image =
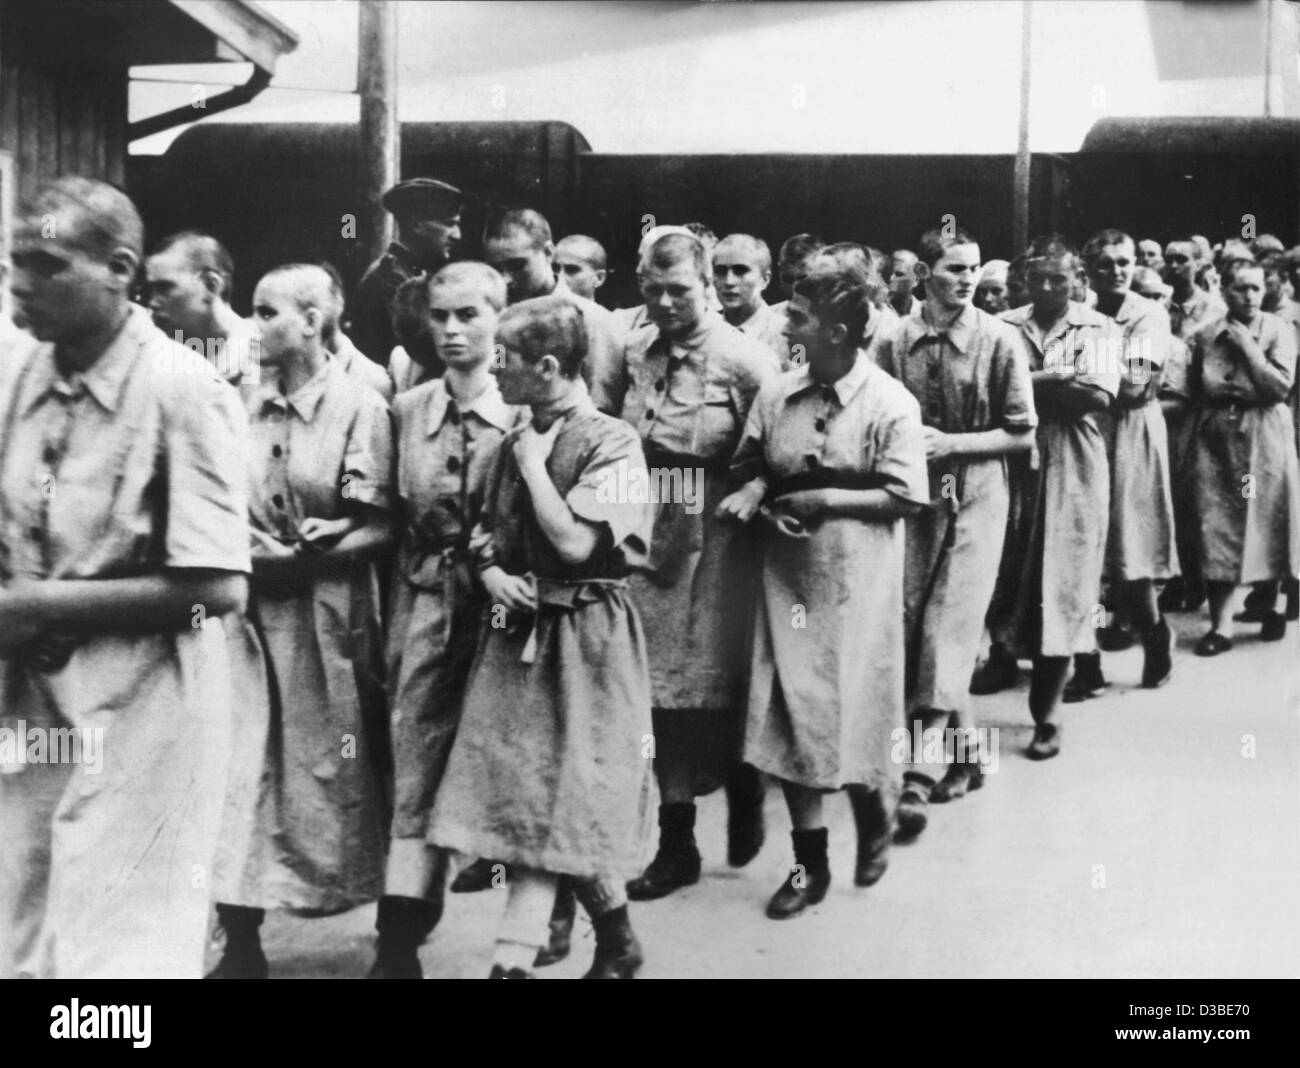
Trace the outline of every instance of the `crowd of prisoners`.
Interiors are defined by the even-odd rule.
[[[1027,663],[1033,761],[1060,753],[1064,705],[1103,695],[1102,653],[1141,645],[1141,687],[1163,687],[1177,668],[1169,612],[1207,612],[1196,656],[1229,653],[1244,622],[1275,643],[1297,617],[1300,529],[1296,372],[1300,252],[1274,239],[1136,238],[1118,230],[1037,236],[1011,261],[984,261],[978,239],[950,217],[897,251],[801,232],[773,249],[752,233],[714,234],[704,222],[655,226],[642,234],[635,271],[641,303],[613,310],[598,302],[610,269],[597,236],[555,233],[538,210],[503,206],[484,220],[481,261],[461,258],[464,193],[433,177],[404,180],[382,197],[397,237],[350,294],[331,263],[287,261],[258,279],[247,316],[230,305],[235,267],[218,234],[187,230],[147,243],[136,206],[117,188],[69,176],[47,184],[19,210],[7,275],[15,314],[0,325],[0,717],[27,730],[104,729],[102,769],[30,761],[1,775],[0,974],[81,978],[202,976],[213,912],[224,942],[208,978],[267,978],[260,930],[268,909],[319,918],[378,902],[372,978],[422,978],[419,950],[441,920],[446,892],[506,891],[489,977],[528,978],[568,955],[578,903],[596,929],[590,978],[634,978],[646,958],[628,910],[700,881],[695,799],[725,790],[728,864],[743,868],[765,844],[765,790],[778,783],[791,819],[791,866],[765,913],[789,921],[822,901],[831,883],[825,797],[846,792],[857,832],[854,884],[868,889],[886,874],[893,844],[918,839],[931,811],[985,784],[972,696],[1013,688]]]

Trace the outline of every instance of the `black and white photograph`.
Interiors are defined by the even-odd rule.
[[[0,0],[0,977],[65,980],[580,979],[1149,980],[1092,1026],[1109,1043],[1250,1041],[1252,1000],[1175,983],[1300,978],[1300,4],[1292,0],[770,0]],[[150,1045],[150,1016],[126,982],[69,997],[36,983],[40,1035]],[[171,986],[170,998],[201,1006],[222,988]]]

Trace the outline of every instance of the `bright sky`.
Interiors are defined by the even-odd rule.
[[[399,4],[399,116],[404,120],[565,120],[579,128],[597,152],[1007,153],[1016,150],[1022,4],[1009,0],[908,0],[869,3],[490,2],[408,2]],[[1076,151],[1094,121],[1108,115],[1263,115],[1264,2],[1222,5],[1134,0],[1042,0],[1033,4],[1031,147],[1036,151]],[[215,117],[217,121],[356,121],[356,0],[260,0],[260,6],[300,35],[299,49],[281,60],[272,87],[250,104]],[[247,79],[247,64],[137,69],[136,73],[176,80],[178,84],[136,84],[132,91],[132,119],[190,101],[194,81],[231,84]],[[1298,115],[1295,4],[1277,4],[1274,71],[1281,71],[1274,114]],[[163,151],[180,129],[137,143],[133,151]]]

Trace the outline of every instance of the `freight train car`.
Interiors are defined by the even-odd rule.
[[[857,240],[888,249],[913,245],[919,233],[950,215],[981,238],[985,258],[1011,256],[1012,155],[643,155],[594,153],[581,133],[565,122],[404,123],[401,173],[443,177],[475,195],[465,218],[465,255],[478,254],[477,235],[485,211],[500,204],[523,204],[543,210],[558,233],[587,232],[606,244],[615,272],[601,299],[616,306],[635,302],[632,265],[640,235],[652,223],[702,221],[719,233],[750,230],[776,247],[789,234],[808,229],[830,240]],[[1248,214],[1259,232],[1274,232],[1293,245],[1300,229],[1300,121],[1285,119],[1104,119],[1095,126],[1079,153],[1032,157],[1029,231],[1061,230],[1081,240],[1096,229],[1114,225],[1163,240],[1196,231],[1217,239],[1240,231]],[[330,259],[352,284],[367,266],[348,220],[360,215],[356,127],[324,124],[204,124],[187,129],[162,156],[130,158],[127,182],[154,237],[182,228],[209,229],[229,245],[238,267],[235,306],[245,309],[253,283],[264,269],[290,259]]]

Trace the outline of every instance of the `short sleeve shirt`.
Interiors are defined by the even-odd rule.
[[[1012,430],[1033,428],[1037,423],[1028,364],[1011,328],[970,305],[946,329],[938,330],[922,315],[910,315],[879,343],[876,357],[882,368],[903,383],[919,402],[924,424],[947,433],[967,433],[999,428]]]
[[[780,494],[783,481],[817,472],[833,480],[862,476],[856,488],[882,488],[904,500],[920,504],[930,501],[924,444],[917,402],[904,387],[874,364],[865,351],[860,351],[852,370],[832,385],[816,383],[807,366],[795,368],[765,382],[749,414],[744,433],[733,458],[732,471],[739,482],[761,475],[768,483],[770,491]]]
[[[237,393],[202,356],[164,337],[143,308],[131,305],[124,325],[92,368],[66,377],[56,368],[53,345],[29,338],[8,355],[19,367],[0,403],[0,570],[32,578],[108,578],[156,574],[167,568],[249,572],[243,443],[247,428]]]
[[[1231,341],[1226,317],[1203,326],[1194,337],[1190,382],[1193,401],[1208,400],[1257,405],[1275,403],[1262,398],[1245,364],[1245,357]],[[1263,350],[1267,361],[1284,377],[1287,392],[1294,382],[1297,358],[1297,344],[1294,330],[1289,323],[1270,313],[1260,313],[1248,330]]]
[[[637,431],[648,451],[659,450],[725,466],[734,451],[751,405],[763,380],[780,372],[778,358],[770,349],[741,333],[714,312],[707,312],[691,336],[672,341],[655,330],[642,330],[628,339],[624,351],[622,393],[612,392],[596,403],[606,411],[617,413]]]
[[[351,514],[362,504],[385,510],[393,507],[394,454],[392,424],[387,406],[378,394],[350,379],[332,357],[312,379],[285,397],[275,376],[266,376],[260,385],[245,392],[250,426],[249,509],[252,525],[287,543],[295,539],[300,524],[307,518],[336,519]]]

